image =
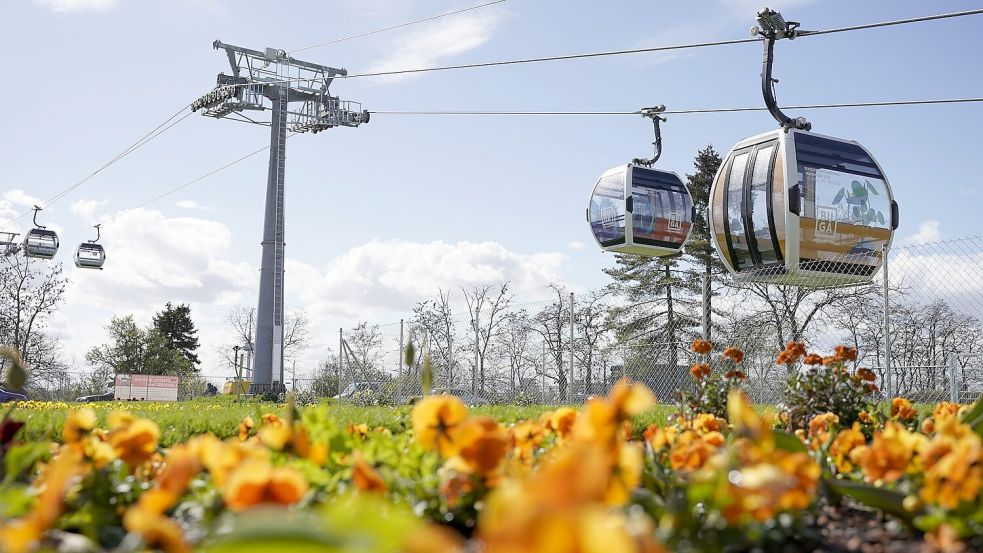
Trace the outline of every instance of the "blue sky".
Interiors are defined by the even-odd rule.
[[[583,216],[591,186],[602,171],[650,151],[651,125],[639,117],[472,117],[376,115],[367,126],[296,137],[287,144],[287,200],[288,306],[307,308],[318,337],[305,359],[312,362],[333,342],[337,327],[361,320],[392,321],[437,289],[510,278],[522,300],[540,299],[552,280],[580,289],[605,285],[601,269],[613,260],[596,249]],[[5,133],[0,133],[0,221],[5,227],[36,198],[45,199],[79,180],[189,101],[210,89],[218,72],[229,70],[225,56],[210,46],[214,39],[259,49],[268,46],[290,50],[471,5],[478,2],[369,0],[255,2],[243,0],[11,0],[0,6],[0,45],[7,54]],[[212,351],[228,340],[221,320],[231,304],[255,302],[267,157],[263,153],[136,212],[130,208],[268,143],[268,129],[192,116],[44,211],[42,219],[66,233],[61,260],[68,261],[75,242],[88,238],[87,224],[107,220],[104,239],[110,257],[105,271],[84,273],[65,266],[72,281],[66,306],[54,323],[71,358],[104,339],[101,328],[113,313],[132,313],[145,322],[165,301],[190,302],[200,320],[208,374],[222,372]],[[337,80],[331,91],[370,110],[630,110],[661,103],[673,109],[759,105],[760,45],[746,44],[697,50],[436,73],[406,77]],[[698,2],[511,0],[493,7],[300,53],[297,57],[357,72],[746,37],[761,0],[710,0]],[[778,45],[776,67],[779,101],[796,104],[980,96],[983,15],[952,20],[784,41]],[[805,111],[817,132],[856,139],[872,150],[887,173],[901,208],[900,243],[979,234],[979,129],[983,123],[983,105]],[[696,150],[710,143],[723,153],[737,140],[775,127],[765,112],[736,114],[671,116],[664,128],[662,167],[689,173]],[[981,7],[979,2],[792,1],[770,3],[808,30]]]

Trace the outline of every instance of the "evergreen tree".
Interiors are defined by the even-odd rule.
[[[711,321],[712,309],[713,285],[725,272],[725,268],[718,257],[712,242],[707,217],[707,213],[710,202],[710,190],[715,176],[722,161],[720,154],[714,150],[712,144],[699,151],[694,162],[696,173],[688,176],[687,186],[691,194],[696,212],[696,216],[690,236],[684,248],[685,255],[692,266],[688,269],[693,275],[697,285],[702,288],[702,279],[706,277],[707,287],[702,292],[702,316]],[[712,323],[706,331],[706,339],[711,339]]]
[[[153,327],[166,341],[171,349],[178,351],[187,360],[191,367],[196,368],[201,363],[195,352],[199,347],[199,342],[196,335],[197,331],[190,315],[190,307],[185,304],[175,306],[168,302],[163,311],[157,313],[153,319]]]
[[[687,185],[692,196],[696,212],[693,229],[681,255],[670,257],[649,257],[619,254],[615,256],[616,266],[603,270],[613,281],[608,288],[626,301],[612,308],[610,315],[619,342],[625,343],[658,345],[659,350],[666,352],[666,365],[673,367],[678,363],[678,345],[701,333],[702,309],[710,310],[713,279],[719,279],[724,270],[712,245],[706,214],[712,182],[722,158],[710,145],[699,151],[694,162],[696,173],[688,177]],[[704,274],[708,280],[708,285],[704,291],[703,284]]]

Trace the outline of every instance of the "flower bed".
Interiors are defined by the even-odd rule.
[[[707,357],[691,371],[698,384],[684,396],[674,417],[640,427],[637,416],[653,412],[657,399],[642,385],[622,380],[607,397],[591,399],[581,410],[565,407],[503,420],[470,410],[453,396],[425,396],[406,416],[395,410],[393,425],[367,424],[357,419],[358,411],[332,406],[298,407],[289,402],[282,410],[239,417],[220,437],[205,431],[161,444],[165,432],[150,411],[75,409],[65,416],[56,439],[18,439],[20,420],[43,406],[15,407],[0,429],[0,550],[17,552],[38,549],[208,551],[598,551],[788,551],[911,548],[913,541],[923,548],[979,550],[983,527],[983,444],[983,406],[936,405],[924,416],[904,398],[879,407],[867,372],[848,368],[856,352],[842,347],[832,356],[807,355],[804,346],[791,343],[778,362],[790,368],[785,407],[759,413],[742,392],[741,352],[729,347],[721,360],[711,359],[713,345],[699,341],[693,350]]]

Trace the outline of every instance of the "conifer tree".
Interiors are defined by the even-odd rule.
[[[694,162],[695,173],[688,176],[687,187],[691,194],[696,212],[693,228],[684,249],[685,255],[691,265],[689,269],[696,279],[706,279],[707,287],[702,290],[702,316],[711,321],[713,289],[715,283],[726,270],[717,255],[712,243],[707,218],[707,213],[710,202],[710,190],[714,178],[722,161],[720,154],[714,150],[712,144],[707,147],[699,151]],[[706,339],[711,340],[712,323],[706,330]],[[703,282],[699,282],[701,289]]]
[[[185,304],[175,306],[168,302],[163,311],[157,313],[153,319],[153,327],[164,337],[170,348],[181,353],[181,354],[195,370],[201,362],[195,352],[199,347],[199,342],[197,336],[197,330],[190,315],[190,307]]]

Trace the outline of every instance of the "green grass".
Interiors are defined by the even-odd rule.
[[[221,438],[237,436],[239,422],[248,415],[258,422],[262,414],[270,412],[283,415],[284,406],[268,402],[249,401],[235,402],[231,397],[217,397],[170,403],[134,402],[104,402],[83,404],[71,402],[58,402],[46,403],[32,402],[14,409],[13,415],[15,419],[26,423],[18,437],[23,441],[60,441],[62,427],[69,411],[84,407],[93,408],[97,413],[99,426],[105,428],[107,415],[113,410],[124,409],[141,418],[150,418],[158,424],[161,433],[160,442],[164,447],[185,441],[191,436],[209,432]],[[333,403],[328,405],[329,416],[339,425],[346,426],[349,422],[366,424],[371,428],[384,427],[395,433],[406,431],[410,426],[410,406],[390,407],[373,406],[367,407]],[[540,405],[524,406],[495,405],[474,407],[470,410],[473,414],[489,416],[506,426],[519,421],[539,418],[543,413],[557,407]],[[653,410],[638,417],[633,425],[638,434],[651,423],[664,424],[674,411],[672,406],[660,405]]]

